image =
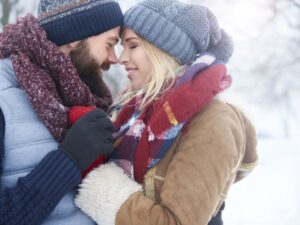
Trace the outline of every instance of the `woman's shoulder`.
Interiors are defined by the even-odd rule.
[[[194,115],[194,116],[191,120],[191,125],[194,124],[205,124],[216,124],[220,125],[220,121],[222,124],[227,121],[236,122],[240,123],[243,119],[243,117],[246,117],[242,111],[237,107],[228,103],[226,103],[220,100],[214,99],[213,101],[208,104],[205,108]]]
[[[250,138],[255,146],[256,132],[254,127],[251,122],[243,112],[237,107],[228,103],[215,99],[205,108],[193,116],[189,123],[184,130],[187,135],[183,135],[185,139],[194,139],[194,137],[207,137],[214,136],[220,138],[228,138],[233,135],[234,138],[240,140],[245,140],[246,135],[249,142]]]
[[[230,157],[237,160],[244,156],[243,162],[253,162],[257,159],[256,152],[256,133],[254,127],[241,110],[234,106],[219,100],[213,100],[206,108],[194,115],[190,122],[184,129],[178,140],[176,147],[176,152],[190,152],[192,158],[200,152],[202,157],[217,154],[230,155]]]

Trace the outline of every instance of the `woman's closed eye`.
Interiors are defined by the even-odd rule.
[[[139,46],[137,45],[130,45],[129,47],[130,49],[134,49]]]
[[[134,49],[138,47],[139,45],[139,43],[135,41],[130,41],[128,44],[128,48],[130,49]]]

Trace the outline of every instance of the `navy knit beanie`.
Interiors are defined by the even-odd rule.
[[[47,34],[48,39],[59,46],[100,34],[116,27],[123,25],[123,15],[121,10],[119,4],[112,0],[40,0],[38,14],[39,23],[43,27]]]
[[[227,62],[232,54],[233,50],[233,43],[231,39],[224,30],[219,27],[216,17],[213,14],[209,9],[203,6],[192,4],[188,4],[175,0],[146,0],[129,9],[125,14],[124,25],[132,29],[137,33],[150,42],[174,57],[182,64],[187,64],[193,62],[198,54],[205,53],[211,54],[221,61]]]

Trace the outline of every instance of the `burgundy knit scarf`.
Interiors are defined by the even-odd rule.
[[[107,87],[105,98],[100,98],[92,94],[89,89],[81,80],[76,69],[69,58],[59,51],[58,47],[53,43],[48,40],[45,31],[40,27],[36,18],[29,14],[26,16],[18,19],[17,23],[13,25],[8,25],[4,27],[4,31],[0,35],[0,59],[9,57],[11,58],[16,77],[20,86],[25,92],[35,111],[55,138],[60,141],[63,137],[65,132],[68,127],[68,115],[69,107],[76,105],[95,105],[106,110],[112,102],[111,95]]]

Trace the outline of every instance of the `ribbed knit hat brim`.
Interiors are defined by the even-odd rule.
[[[142,5],[139,5],[128,10],[125,14],[124,25],[127,27],[132,29],[141,36],[156,46],[160,48],[168,53],[178,60],[181,64],[186,64],[192,61],[196,54],[196,48],[192,40],[188,36],[185,32],[184,32],[177,26],[169,20],[157,13]]]
[[[108,2],[110,3],[98,5],[86,10],[79,13],[74,13],[64,17],[51,21],[47,23],[41,23],[42,28],[43,27],[47,34],[48,39],[54,43],[59,46],[76,41],[85,39],[92,36],[97,35],[119,26],[123,26],[124,18],[122,12],[118,3],[114,2]]]

